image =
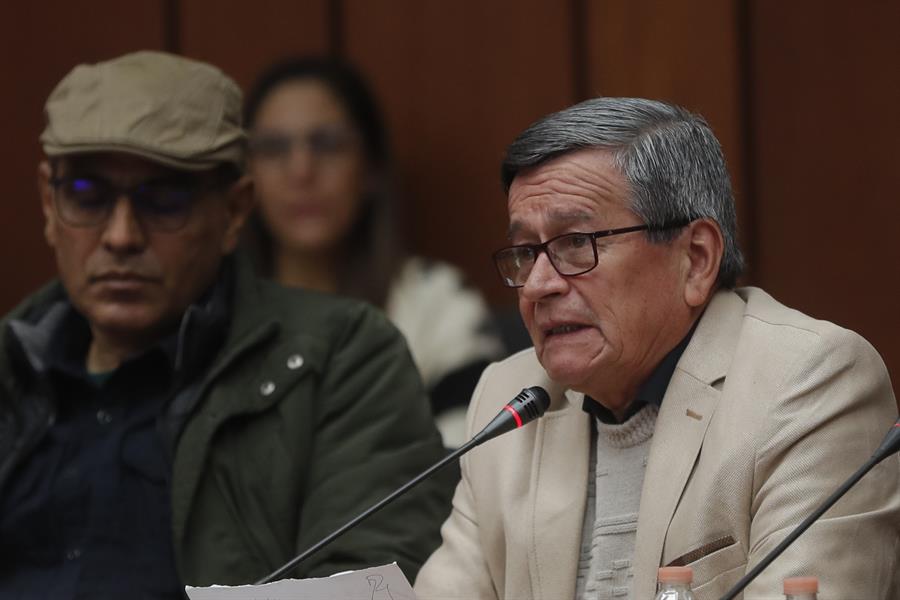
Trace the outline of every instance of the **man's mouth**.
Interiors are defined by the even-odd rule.
[[[109,272],[93,276],[91,279],[95,282],[108,282],[131,281],[135,282],[150,281],[151,278],[137,273],[129,272]]]
[[[587,325],[575,324],[564,324],[549,328],[544,331],[545,336],[548,337],[556,335],[571,333],[587,328]]]
[[[97,290],[107,294],[126,295],[143,294],[152,286],[158,285],[158,281],[153,278],[147,277],[137,273],[122,272],[100,274],[91,278],[89,283]]]

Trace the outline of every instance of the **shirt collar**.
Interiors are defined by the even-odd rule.
[[[639,412],[644,406],[653,405],[660,407],[672,376],[679,360],[694,333],[698,319],[685,336],[662,360],[655,368],[645,382],[640,386],[634,399],[629,405],[622,421],[623,423]],[[582,409],[603,423],[610,424],[616,424],[621,423],[611,411],[590,397],[585,395],[583,400]]]

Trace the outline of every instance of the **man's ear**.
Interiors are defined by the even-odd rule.
[[[235,249],[240,239],[240,234],[245,223],[254,208],[253,182],[250,176],[244,175],[240,179],[230,186],[226,193],[227,213],[227,227],[223,240],[222,253],[227,254]]]
[[[45,239],[51,247],[55,247],[57,238],[57,221],[53,203],[52,170],[48,161],[41,161],[38,166],[37,173],[37,181],[38,191],[41,201],[42,211],[45,219],[44,230]]]
[[[692,222],[688,225],[687,238],[687,250],[686,257],[687,271],[684,291],[686,303],[692,307],[700,307],[705,304],[716,287],[716,283],[724,249],[724,238],[718,224],[711,219],[700,219]]]

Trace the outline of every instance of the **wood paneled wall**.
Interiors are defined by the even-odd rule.
[[[883,355],[896,383],[900,379],[900,184],[900,40],[895,31],[900,21],[900,2],[864,2],[848,11],[846,7],[825,9],[806,1],[798,3],[760,2],[749,14],[750,113],[753,153],[752,177],[756,207],[755,280],[778,298],[818,318],[830,320],[862,333]]]
[[[255,0],[159,0],[18,3],[0,24],[7,92],[2,96],[5,143],[3,173],[8,197],[0,205],[1,309],[5,310],[53,273],[52,259],[44,244],[34,179],[44,98],[70,67],[142,48],[166,49],[216,63],[245,87],[269,62],[287,55],[330,52],[344,55],[364,69],[379,96],[390,125],[402,189],[409,240],[414,251],[460,264],[496,307],[513,305],[514,297],[496,282],[489,253],[504,241],[506,202],[497,179],[503,150],[513,136],[538,117],[592,95],[636,95],[672,100],[706,116],[723,144],[735,185],[742,242],[750,265],[745,283],[762,286],[789,305],[860,331],[881,351],[894,375],[900,378],[900,321],[895,304],[899,288],[891,268],[900,261],[896,238],[900,208],[892,199],[900,188],[900,112],[899,38],[892,31],[900,20],[900,3],[862,2],[849,11],[844,4],[811,0],[698,0],[687,4],[655,0],[456,0]]]

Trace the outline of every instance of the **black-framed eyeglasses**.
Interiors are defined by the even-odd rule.
[[[651,227],[646,224],[586,233],[576,232],[560,235],[539,244],[526,244],[507,247],[497,251],[492,255],[495,265],[503,283],[506,287],[517,288],[524,286],[541,252],[546,254],[551,265],[561,276],[576,276],[589,272],[597,266],[599,258],[596,240],[606,237],[640,231],[663,231],[680,228],[689,224],[691,220],[684,220]]]
[[[303,133],[291,133],[276,131],[261,131],[252,134],[249,141],[249,151],[254,158],[262,160],[275,161],[282,161],[289,157],[295,146],[306,147],[315,158],[327,158],[340,155],[352,147],[357,140],[356,134],[350,129],[341,125],[327,126],[323,125]]]
[[[99,226],[108,220],[119,197],[124,196],[129,199],[136,216],[141,223],[154,230],[172,232],[179,230],[187,223],[193,209],[197,195],[211,186],[194,178],[188,177],[165,178],[147,181],[130,187],[119,187],[99,176],[76,175],[50,179],[55,192],[54,200],[57,213],[62,222],[69,226],[86,228]]]

